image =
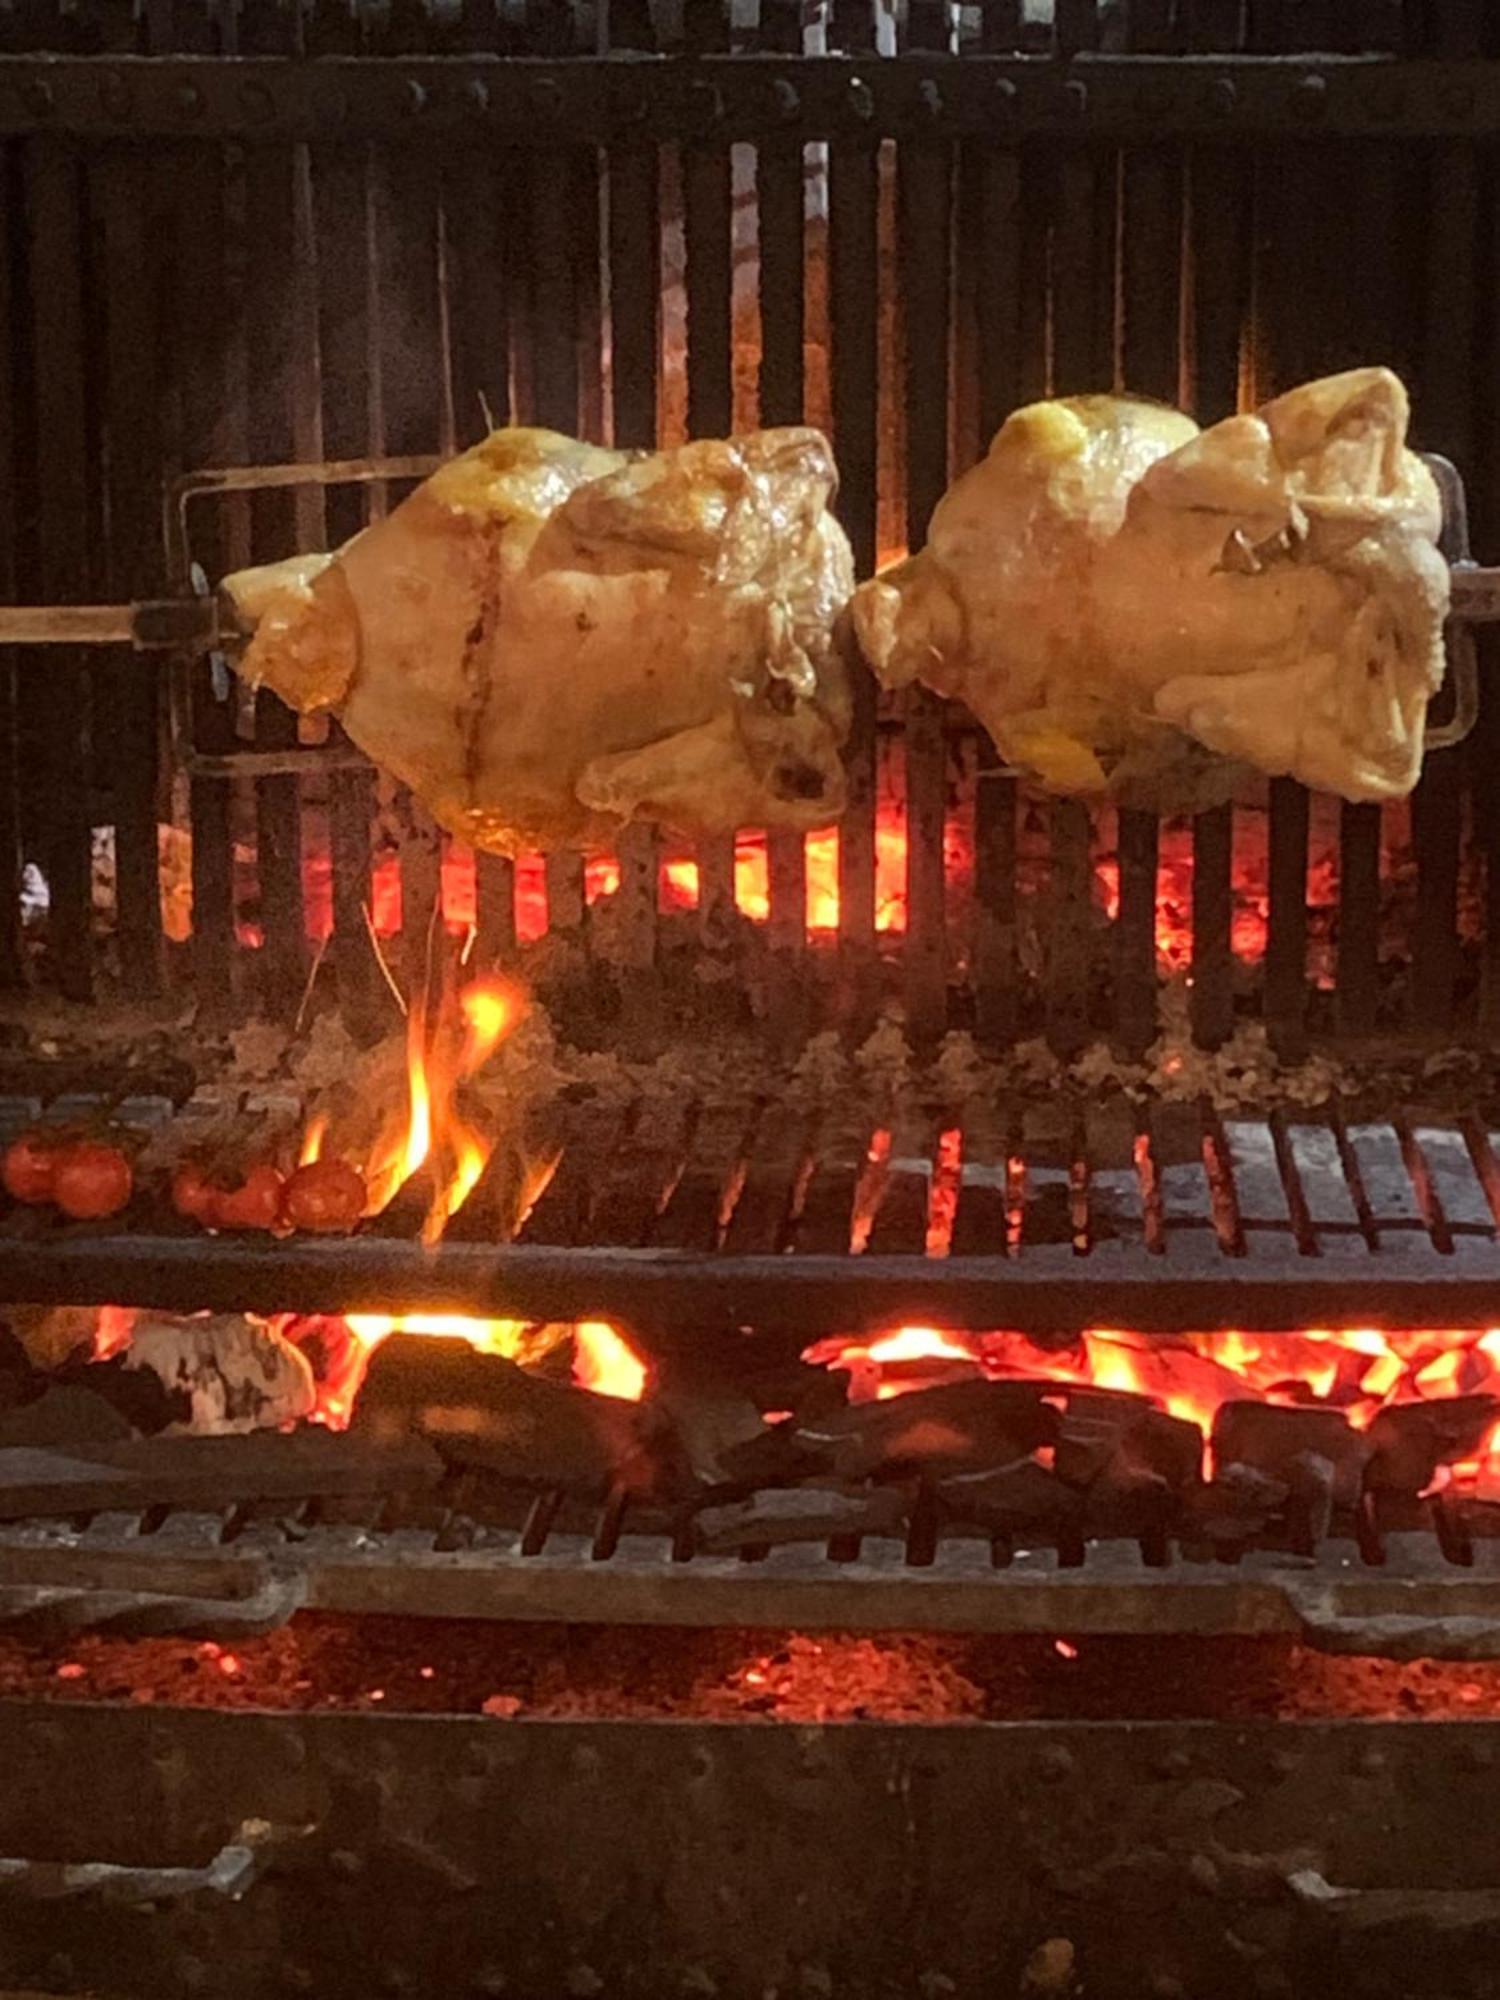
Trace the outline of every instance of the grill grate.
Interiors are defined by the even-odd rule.
[[[637,1531],[616,1504],[605,1505],[585,1533],[558,1494],[543,1494],[520,1527],[483,1527],[448,1516],[422,1527],[318,1520],[318,1505],[275,1517],[239,1507],[216,1513],[100,1514],[87,1521],[34,1520],[0,1527],[0,1625],[138,1630],[269,1630],[298,1609],[491,1620],[1061,1634],[1286,1634],[1327,1650],[1455,1658],[1500,1656],[1500,1538],[1403,1530],[1371,1543],[1332,1537],[1311,1558],[1255,1549],[1231,1565],[1116,1539],[1064,1547],[1002,1548],[979,1536],[946,1531],[919,1543],[888,1538],[772,1549],[755,1559],[696,1554],[681,1535]]]
[[[618,1311],[650,1341],[656,1328],[780,1325],[786,1341],[918,1315],[972,1327],[1060,1331],[1120,1320],[1143,1329],[1286,1328],[1312,1324],[1489,1325],[1499,1273],[1500,1137],[1473,1120],[1362,1120],[1300,1111],[1223,1119],[1207,1104],[1171,1102],[1070,1111],[1050,1105],[1011,1117],[990,1104],[888,1123],[848,1105],[823,1114],[762,1100],[707,1104],[645,1100],[572,1103],[550,1133],[559,1165],[519,1230],[507,1210],[518,1178],[513,1157],[497,1156],[435,1251],[415,1242],[424,1203],[401,1203],[347,1242],[210,1237],[172,1214],[160,1189],[147,1187],[124,1216],[106,1224],[68,1224],[49,1212],[13,1206],[0,1216],[0,1296],[44,1302],[136,1304],[194,1310],[497,1309],[541,1318]],[[167,1097],[117,1099],[114,1115],[151,1128],[167,1154],[224,1101],[201,1094],[176,1112]],[[75,1093],[45,1105],[39,1095],[0,1099],[0,1138],[39,1117],[78,1117],[100,1101]]]

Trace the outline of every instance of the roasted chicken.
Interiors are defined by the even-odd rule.
[[[836,479],[830,448],[816,430],[789,428],[640,455],[599,449],[546,430],[505,428],[439,470],[394,511],[337,552],[234,575],[225,586],[242,626],[254,630],[240,670],[300,711],[334,711],[353,741],[421,798],[443,826],[488,852],[589,844],[640,818],[696,834],[755,824],[804,829],[835,819],[844,801],[839,749],[848,725],[849,693],[833,630],[854,585],[848,542],[828,510]]]
[[[1159,810],[1197,808],[1225,795],[1246,765],[1359,801],[1403,797],[1421,771],[1425,707],[1442,680],[1449,571],[1437,548],[1441,504],[1427,467],[1405,447],[1409,405],[1400,380],[1373,367],[1314,382],[1203,432],[1183,414],[1139,401],[1105,395],[1043,402],[1011,415],[982,462],[952,485],[934,512],[925,549],[857,590],[851,613],[860,648],[887,687],[918,681],[968,704],[1008,760],[1064,794],[1101,794]]]

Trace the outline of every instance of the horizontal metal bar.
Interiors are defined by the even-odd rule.
[[[542,1321],[614,1316],[631,1325],[648,1348],[661,1353],[707,1336],[740,1337],[751,1329],[760,1348],[795,1355],[814,1336],[907,1323],[1058,1334],[1121,1323],[1147,1331],[1287,1330],[1319,1326],[1493,1326],[1500,1289],[1500,1247],[1475,1243],[1461,1259],[1411,1249],[1352,1262],[1294,1254],[1245,1260],[1222,1255],[1184,1266],[1141,1249],[1098,1259],[976,1257],[719,1255],[660,1250],[442,1243],[431,1249],[402,1240],[256,1242],[247,1240],[69,1234],[59,1229],[28,1241],[0,1241],[0,1298],[45,1303],[142,1305],[185,1310],[446,1311],[509,1315]]]
[[[315,59],[29,55],[0,59],[0,135],[46,131],[117,137],[316,137],[323,140],[471,135],[478,144],[542,147],[640,137],[714,140],[768,136],[967,134],[1093,138],[1105,135],[1260,137],[1282,133],[1480,138],[1500,132],[1500,64],[1403,60],[1379,56],[1083,55],[1064,62],[1045,56],[945,56],[913,53],[893,58],[832,56],[586,57],[558,61],[482,56],[323,57]]]

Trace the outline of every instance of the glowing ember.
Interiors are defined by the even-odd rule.
[[[1353,1426],[1366,1429],[1382,1407],[1478,1394],[1500,1395],[1500,1329],[1391,1331],[1363,1328],[1262,1334],[1240,1331],[1160,1337],[1113,1329],[1090,1329],[1068,1344],[1045,1345],[1014,1331],[971,1334],[908,1325],[879,1336],[819,1342],[807,1350],[805,1360],[847,1372],[850,1401],[872,1401],[910,1393],[967,1370],[990,1379],[1040,1379],[1123,1391],[1145,1396],[1172,1415],[1196,1423],[1207,1437],[1221,1404],[1253,1398],[1288,1406],[1326,1405],[1338,1409]],[[1457,1478],[1500,1478],[1500,1427],[1497,1423],[1476,1462],[1453,1468]]]
[[[94,1338],[94,1355],[97,1360],[105,1360],[129,1347],[138,1312],[133,1308],[105,1305],[99,1309]]]

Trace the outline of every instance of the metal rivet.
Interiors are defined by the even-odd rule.
[[[204,108],[204,100],[203,93],[197,85],[191,82],[184,82],[177,87],[174,96],[175,103],[183,115],[193,117],[200,115]]]
[[[1465,1760],[1469,1767],[1476,1771],[1488,1771],[1494,1767],[1496,1756],[1493,1745],[1485,1742],[1475,1742],[1466,1747]]]
[[[918,107],[926,117],[936,120],[943,115],[943,100],[940,88],[935,80],[927,78],[920,83],[918,90]]]
[[[604,1991],[604,1981],[593,1967],[580,1963],[570,1967],[565,1977],[565,1988],[574,2000],[591,2000]]]
[[[717,1983],[709,1972],[704,1967],[695,1965],[685,1969],[680,1978],[678,1990],[685,2000],[716,2000],[719,1990]]]
[[[463,1762],[465,1770],[472,1775],[487,1776],[493,1768],[494,1760],[491,1747],[480,1740],[472,1739],[464,1747]]]
[[[21,87],[22,102],[32,115],[42,117],[51,115],[55,109],[55,98],[51,84],[43,79],[31,79]]]
[[[585,1781],[596,1781],[600,1775],[602,1764],[600,1753],[592,1745],[580,1745],[574,1751],[570,1760],[571,1769],[574,1776]]]
[[[532,108],[542,116],[556,117],[562,110],[562,91],[557,80],[549,75],[534,79],[529,92]]]
[[[714,1758],[706,1746],[701,1744],[694,1746],[690,1754],[690,1764],[693,1775],[698,1778],[706,1778],[711,1775],[714,1769]]]
[[[470,79],[465,87],[465,98],[471,108],[482,113],[487,112],[491,101],[489,88],[484,79],[476,77]]]
[[[1059,108],[1066,116],[1079,117],[1087,113],[1089,101],[1088,86],[1083,80],[1074,78],[1064,83],[1059,94]]]
[[[1361,1775],[1373,1777],[1381,1775],[1386,1771],[1388,1760],[1383,1752],[1372,1746],[1361,1751],[1355,1759],[1355,1769]]]
[[[1156,1769],[1158,1775],[1164,1778],[1174,1778],[1186,1775],[1191,1767],[1191,1761],[1187,1753],[1180,1748],[1167,1751],[1157,1760]]]
[[[1071,1775],[1075,1767],[1075,1761],[1071,1752],[1063,1745],[1053,1744],[1046,1747],[1038,1758],[1038,1771],[1044,1779],[1055,1782]]]
[[[1280,1749],[1273,1752],[1268,1761],[1270,1773],[1274,1778],[1283,1779],[1293,1774],[1298,1767],[1300,1761],[1296,1753],[1286,1749]]]
[[[290,1991],[299,1992],[307,1992],[312,1991],[315,1983],[313,1975],[309,1968],[302,1964],[288,1961],[282,1964],[280,1971],[281,1984]]]
[[[362,1856],[351,1849],[336,1849],[329,1855],[329,1865],[332,1872],[342,1879],[348,1880],[356,1877],[364,1871],[365,1864]]]
[[[994,84],[992,95],[994,110],[1003,115],[1013,114],[1017,108],[1019,95],[1015,82],[1007,77],[1000,77]]]
[[[798,116],[801,106],[800,93],[790,79],[783,77],[775,80],[772,86],[772,99],[776,115],[784,121],[790,121]]]
[[[1234,79],[1228,76],[1221,76],[1214,81],[1209,92],[1211,108],[1217,115],[1228,116],[1234,113],[1238,105],[1238,90]]]
[[[856,77],[851,79],[847,87],[846,98],[849,113],[864,122],[873,118],[875,106],[873,94],[869,86],[863,79]]]
[[[470,1982],[470,1991],[481,2000],[497,2000],[508,1991],[507,1975],[498,1967],[488,1966],[480,1969]]]
[[[1293,109],[1298,116],[1309,119],[1320,118],[1326,110],[1327,98],[1327,81],[1323,76],[1314,73],[1305,75],[1298,79],[1293,88],[1292,101]]]
[[[404,83],[403,97],[405,109],[412,114],[419,114],[427,108],[429,101],[429,93],[425,85],[416,78],[407,78]]]

